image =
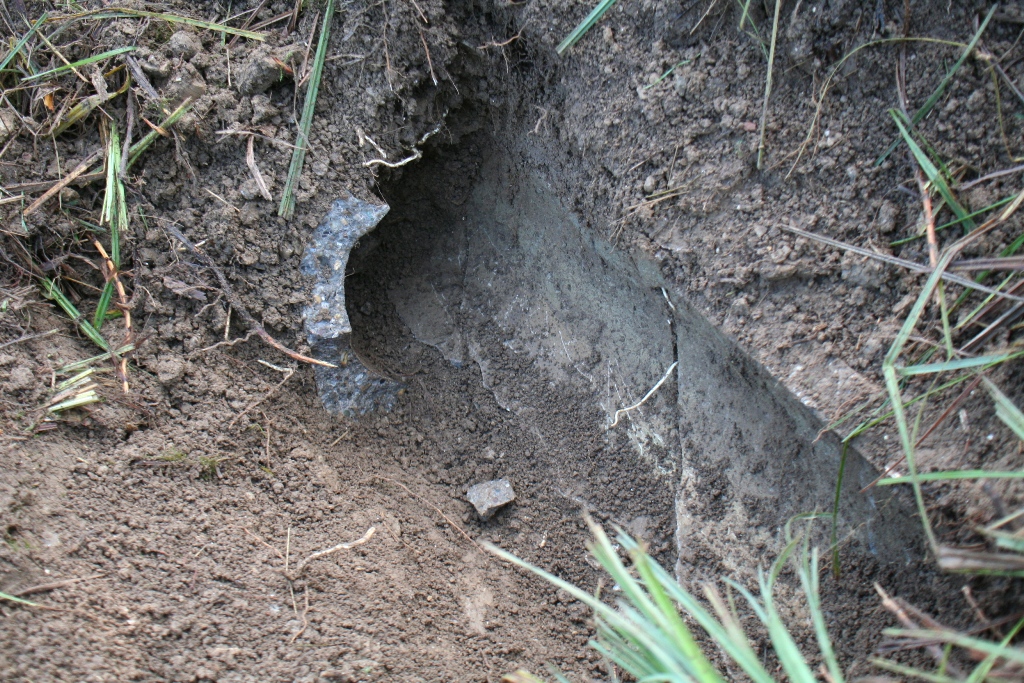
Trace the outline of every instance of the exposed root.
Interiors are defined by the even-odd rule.
[[[173,225],[168,223],[165,227],[171,235],[180,242],[206,267],[214,273],[227,300],[251,330],[267,343],[297,361],[333,368],[338,367],[333,364],[317,359],[308,357],[289,349],[269,335],[260,323],[254,319],[234,292],[222,271],[207,254],[201,251]]]
[[[376,528],[372,526],[360,538],[354,541],[346,543],[340,543],[330,548],[315,552],[299,563],[293,571],[286,573],[287,578],[291,581],[297,580],[302,574],[309,563],[314,560],[322,558],[342,550],[347,550],[366,543],[371,539],[376,532]]]
[[[654,395],[657,391],[668,379],[677,366],[679,361],[675,361],[669,367],[663,376],[647,393],[640,401],[633,405],[626,408],[620,409],[615,412],[613,422],[609,425],[608,429],[614,428],[619,423],[621,416],[640,407]]]

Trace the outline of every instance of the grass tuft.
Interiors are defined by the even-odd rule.
[[[492,545],[484,545],[490,552],[537,575],[594,610],[596,637],[588,644],[602,656],[637,681],[668,683],[718,683],[745,678],[755,683],[817,683],[819,676],[830,683],[845,683],[845,675],[829,633],[821,600],[818,555],[802,536],[789,541],[768,572],[758,571],[757,595],[738,582],[726,579],[727,586],[742,597],[743,602],[723,597],[714,584],[704,584],[703,601],[685,589],[632,538],[619,529],[614,543],[598,525],[587,519],[595,539],[588,547],[615,586],[617,598],[612,603]],[[925,647],[937,642],[946,646],[948,656],[958,647],[981,662],[963,679],[948,676],[944,660],[931,672],[880,658],[871,660],[878,668],[935,683],[982,683],[986,678],[1002,680],[1024,661],[1024,651],[1011,644],[1024,625],[1024,618],[999,641],[990,641],[948,629],[887,629],[884,633],[897,640],[902,649]],[[814,636],[814,653],[803,650],[783,619],[775,601],[776,581],[788,563],[799,580]],[[751,619],[736,608],[744,603],[767,632],[767,644],[743,627]],[[543,679],[521,669],[502,678],[505,683],[543,683]],[[698,643],[698,633],[712,642],[713,660]],[[762,652],[770,648],[779,666],[769,667]],[[557,682],[570,680],[554,669],[550,672]],[[894,603],[878,587],[887,608]],[[610,670],[608,680],[619,681],[616,670]],[[824,515],[806,515],[804,521]],[[800,639],[809,648],[811,641]]]

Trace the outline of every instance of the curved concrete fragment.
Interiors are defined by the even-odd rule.
[[[375,228],[391,208],[386,204],[373,204],[354,197],[337,199],[316,230],[303,258],[301,269],[304,274],[316,278],[310,303],[304,310],[305,329],[315,356],[335,364],[337,368],[314,367],[319,394],[324,407],[331,412],[353,416],[379,409],[389,409],[402,385],[378,375],[356,358],[350,343],[352,328],[346,308],[345,277],[349,258],[359,239]]]

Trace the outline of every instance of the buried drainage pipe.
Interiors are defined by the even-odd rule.
[[[319,276],[305,323],[316,354],[344,367],[315,369],[321,399],[328,410],[352,416],[393,407],[403,383],[379,376],[354,354],[351,315],[372,326],[374,306],[389,306],[410,342],[431,347],[455,368],[470,364],[498,403],[556,459],[576,457],[556,426],[560,420],[589,431],[602,458],[631,460],[671,490],[670,523],[678,574],[708,553],[727,559],[740,534],[751,547],[778,546],[785,523],[798,514],[831,510],[841,446],[831,432],[819,438],[821,422],[765,370],[678,296],[672,296],[656,267],[616,249],[581,225],[557,196],[550,158],[533,148],[508,148],[479,132],[455,154],[431,155],[403,170],[402,180],[384,188],[393,209],[348,198],[339,200],[317,230],[305,260],[307,274]],[[919,530],[898,491],[859,490],[874,478],[874,468],[851,451],[843,483],[839,525],[849,542],[880,562],[908,563],[920,557]],[[596,478],[552,485],[583,492],[582,499],[600,500],[634,490]],[[346,272],[368,292],[346,301]]]

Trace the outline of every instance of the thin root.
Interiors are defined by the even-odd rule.
[[[662,377],[647,393],[640,401],[633,405],[626,408],[620,409],[615,412],[613,422],[609,425],[608,429],[614,428],[619,422],[621,416],[640,407],[655,394],[660,387],[665,383],[678,365],[678,360],[671,364]]]
[[[297,580],[311,561],[322,558],[342,550],[347,550],[366,543],[372,538],[376,531],[375,527],[371,526],[362,537],[354,541],[346,543],[342,543],[327,549],[313,553],[297,565],[294,571],[286,573],[286,577],[291,581]]]

